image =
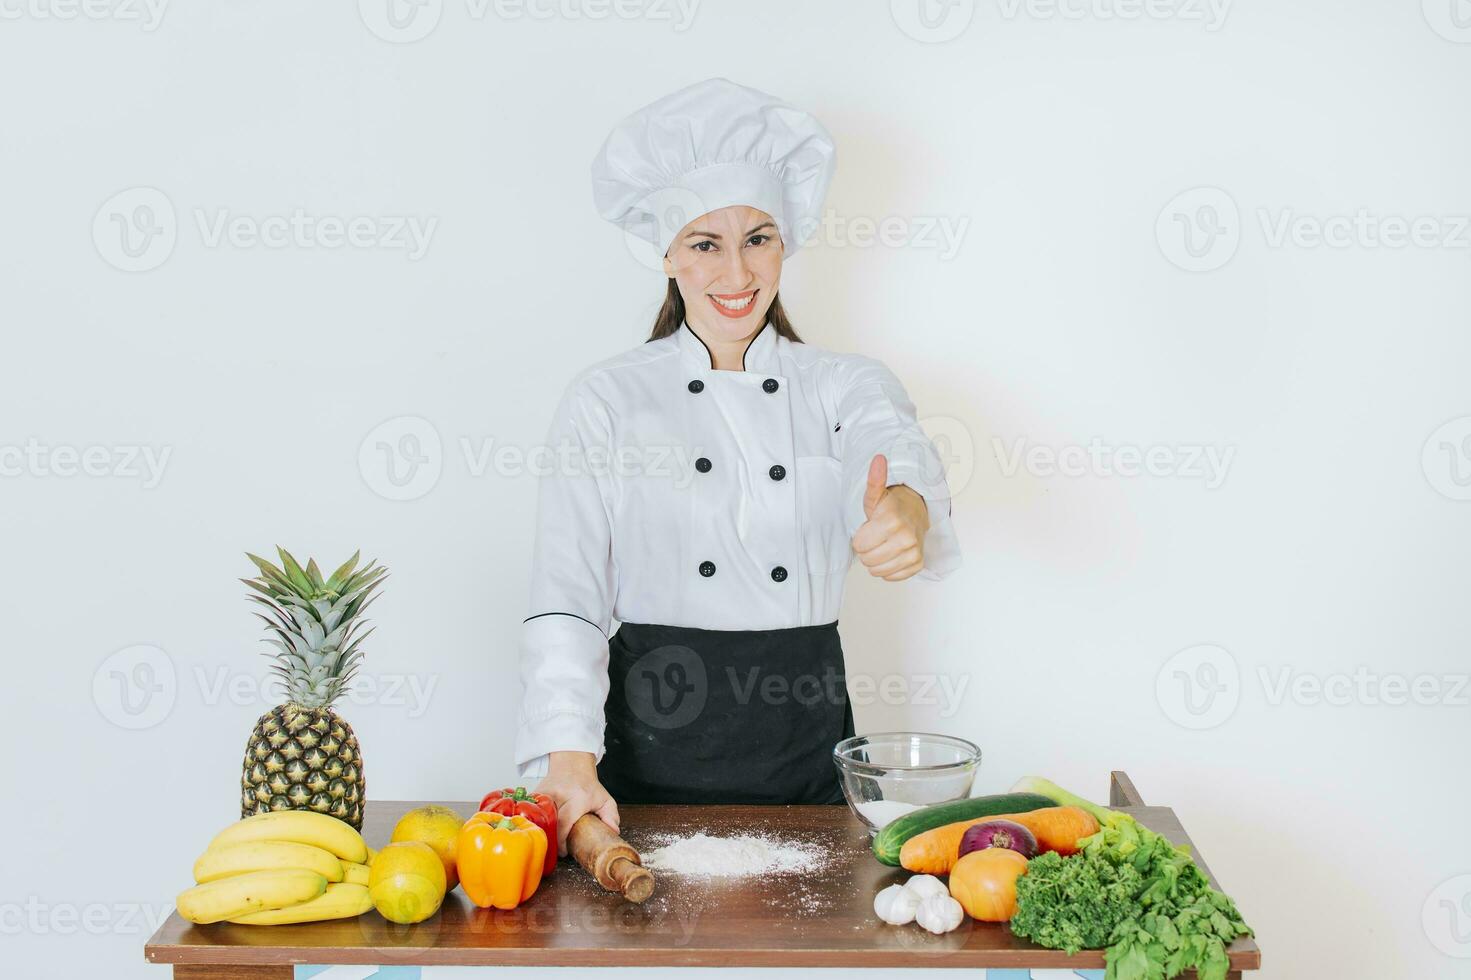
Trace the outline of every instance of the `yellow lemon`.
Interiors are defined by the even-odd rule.
[[[400,924],[413,924],[429,918],[439,910],[447,890],[443,863],[432,847],[422,841],[403,841],[389,844],[379,851],[369,870],[369,893],[375,908],[388,920]]]
[[[463,821],[456,812],[446,807],[431,805],[414,809],[405,814],[396,824],[391,836],[391,842],[418,841],[428,844],[438,855],[445,870],[447,891],[451,891],[458,885],[457,860],[457,840]]]

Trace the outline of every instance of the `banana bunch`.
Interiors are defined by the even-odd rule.
[[[250,816],[221,831],[195,863],[193,873],[196,886],[180,893],[175,904],[182,918],[200,924],[224,921],[240,924],[271,925],[320,921],[358,916],[374,906],[368,894],[369,865],[373,853],[356,830],[337,818],[309,811],[278,811]]]

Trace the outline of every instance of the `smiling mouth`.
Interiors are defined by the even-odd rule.
[[[719,312],[728,317],[737,317],[742,316],[751,309],[759,288],[743,292],[728,294],[706,294],[712,303]]]

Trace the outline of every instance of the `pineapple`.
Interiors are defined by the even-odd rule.
[[[242,773],[242,818],[274,810],[311,810],[335,816],[360,830],[366,797],[363,765],[357,739],[350,725],[331,708],[353,678],[363,655],[359,645],[373,630],[360,632],[361,617],[388,572],[374,562],[358,571],[359,552],[324,580],[313,559],[303,569],[287,551],[277,548],[282,567],[248,554],[261,573],[256,579],[241,580],[254,591],[247,597],[267,609],[257,613],[272,634],[266,640],[275,646],[273,672],[283,681],[288,700],[259,718],[247,744]]]

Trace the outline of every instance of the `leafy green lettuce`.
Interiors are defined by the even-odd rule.
[[[1017,911],[1010,924],[1014,933],[1042,945],[1074,953],[1083,948],[1105,948],[1106,980],[1167,980],[1189,969],[1197,969],[1200,980],[1225,980],[1229,965],[1225,947],[1238,936],[1253,934],[1229,898],[1212,888],[1187,851],[1130,819],[1119,819],[1084,841],[1081,853],[1064,859],[1050,852],[1029,861],[1027,874],[1017,880]]]

